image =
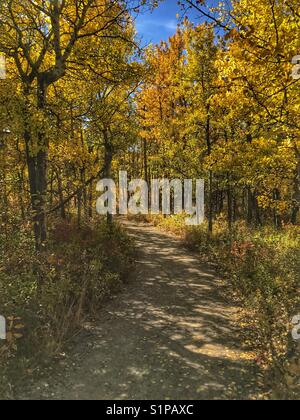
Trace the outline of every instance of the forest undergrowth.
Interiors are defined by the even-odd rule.
[[[82,328],[85,321],[97,318],[97,312],[106,298],[119,290],[133,263],[133,246],[130,239],[118,224],[109,225],[104,221],[91,221],[78,228],[77,224],[71,221],[52,220],[48,247],[38,254],[36,254],[30,228],[26,226],[8,229],[0,235],[0,300],[1,314],[7,319],[7,340],[0,344],[0,394],[2,398],[9,397],[17,383],[34,372],[37,367],[49,362],[63,352],[65,346]]]
[[[243,221],[235,223],[230,231],[224,217],[220,216],[216,222],[212,234],[208,233],[206,224],[195,227],[187,227],[184,222],[184,216],[178,216],[164,217],[156,216],[148,219],[158,227],[181,237],[186,247],[198,253],[200,259],[206,263],[213,263],[224,278],[226,282],[228,292],[234,295],[243,308],[241,322],[241,327],[247,331],[245,338],[245,344],[251,347],[256,353],[256,361],[265,373],[266,384],[272,388],[272,394],[276,397],[300,397],[299,388],[300,366],[299,360],[300,348],[299,344],[292,339],[292,318],[300,313],[300,271],[299,267],[300,251],[300,235],[299,226],[285,225],[279,230],[272,226],[256,227],[250,227]]]

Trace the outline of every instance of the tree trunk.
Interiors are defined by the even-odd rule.
[[[111,169],[113,157],[113,147],[111,143],[109,138],[109,134],[107,129],[103,129],[104,143],[105,152],[104,161],[104,178],[110,178],[111,176]],[[113,220],[113,215],[108,213],[107,216],[107,222],[111,227]]]
[[[209,233],[213,234],[213,172],[211,169],[209,172],[209,193],[208,204],[209,208],[208,213],[208,227]]]
[[[280,229],[282,226],[282,221],[281,217],[278,213],[276,209],[274,209],[274,224],[277,229]],[[280,200],[280,192],[276,187],[273,192],[273,199],[275,202],[279,200]]]
[[[19,194],[19,199],[21,214],[22,220],[25,221],[25,207],[23,199],[24,191],[25,191],[24,184],[24,170],[23,168],[18,172],[18,176]]]
[[[247,221],[248,225],[251,225],[253,222],[253,194],[250,186],[247,186],[246,191],[247,189]]]
[[[82,212],[82,191],[80,190],[77,195],[77,220],[78,228],[82,227],[81,226]]]
[[[47,178],[48,156],[48,142],[46,137],[46,133],[41,129],[40,131],[39,129],[38,140],[37,167],[37,187],[38,195],[37,199],[38,207],[38,221],[40,233],[40,239],[39,237],[40,245],[43,246],[47,239],[46,213],[47,193]],[[44,112],[46,104],[46,87],[42,77],[38,84],[38,109],[43,112]]]
[[[35,240],[36,250],[41,251],[47,239],[46,216],[47,188],[47,175],[48,153],[48,143],[46,137],[46,133],[40,128],[37,137],[37,151],[34,150],[32,138],[30,130],[30,119],[29,106],[27,103],[27,108],[25,111],[25,122],[24,139],[26,151],[27,164],[29,176],[30,191],[33,216],[33,227]],[[37,97],[38,110],[43,112],[45,110],[46,102],[46,91],[47,89],[42,78],[38,80]],[[29,88],[25,93],[29,94]]]
[[[214,233],[213,232],[213,172],[211,169],[209,172],[209,187],[208,192],[209,190],[208,205],[208,229],[210,234]],[[206,135],[207,151],[209,156],[211,155],[212,149],[210,133],[210,108],[208,104],[207,106],[207,114],[206,127],[205,129]]]
[[[298,152],[297,154],[297,161],[298,159],[297,167],[295,172],[293,188],[293,205],[291,217],[291,223],[295,225],[296,225],[300,207],[300,155]]]
[[[31,148],[31,139],[30,132],[25,128],[24,137],[25,144],[26,150],[26,156],[29,178],[29,182],[31,203],[32,211],[33,229],[34,233],[36,250],[40,250],[41,245],[40,240],[41,236],[40,232],[40,228],[38,220],[38,198],[37,181],[36,158],[32,155]]]
[[[143,149],[144,167],[144,179],[147,183],[148,185],[148,154],[147,145],[147,141],[145,138],[143,141]]]
[[[60,207],[61,217],[64,221],[66,218],[66,212],[64,202],[64,196],[63,191],[62,180],[59,172],[58,170],[56,176],[57,174],[58,190],[59,199]]]
[[[255,214],[255,219],[256,225],[260,226],[262,225],[262,221],[261,217],[260,210],[257,197],[257,192],[256,190],[253,196],[254,204],[253,203]]]
[[[88,198],[89,204],[89,218],[92,219],[93,217],[93,183],[91,183],[89,187],[89,200]]]
[[[229,173],[228,175],[228,184],[227,195],[228,213],[228,227],[230,231],[232,230],[233,216],[233,203],[231,185],[230,187]]]

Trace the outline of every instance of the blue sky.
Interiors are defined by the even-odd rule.
[[[153,13],[149,12],[142,13],[137,17],[136,24],[137,30],[140,37],[142,36],[143,44],[158,43],[162,40],[166,40],[175,33],[178,21],[175,15],[181,12],[176,0],[164,0],[159,6]],[[197,15],[194,12],[189,15],[191,19]]]

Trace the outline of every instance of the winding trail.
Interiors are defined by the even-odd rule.
[[[234,322],[238,308],[226,301],[221,283],[214,272],[200,264],[197,257],[184,249],[178,240],[150,226],[126,222],[126,228],[135,239],[138,251],[137,271],[125,289],[106,304],[100,313],[100,318],[96,325],[90,325],[77,341],[72,361],[61,362],[61,366],[53,371],[50,378],[32,387],[22,399],[90,399],[94,400],[113,399],[145,400],[150,399],[245,399],[254,398],[258,390],[256,383],[258,372],[255,364],[241,348],[240,336]]]

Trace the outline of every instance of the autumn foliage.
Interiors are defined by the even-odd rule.
[[[5,72],[0,71],[0,312],[10,320],[9,343],[0,348],[0,357],[6,362],[14,358],[19,349],[18,343],[29,323],[31,333],[26,354],[40,340],[48,352],[57,353],[66,339],[80,327],[85,319],[94,314],[103,298],[119,285],[132,262],[131,240],[110,219],[95,218],[96,182],[102,178],[116,177],[119,170],[127,170],[130,178],[206,179],[206,224],[188,231],[180,218],[164,218],[157,223],[183,236],[187,244],[209,259],[214,258],[256,323],[257,332],[255,339],[262,364],[281,364],[290,350],[287,322],[298,304],[297,293],[299,281],[300,139],[300,79],[295,72],[295,57],[300,54],[300,0],[232,0],[230,6],[225,1],[212,8],[204,1],[180,0],[178,8],[188,16],[191,7],[201,17],[193,24],[187,17],[180,21],[177,31],[169,40],[143,48],[135,27],[134,17],[145,8],[157,7],[158,1],[134,0],[0,0],[0,64],[5,62]]]

